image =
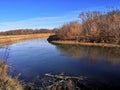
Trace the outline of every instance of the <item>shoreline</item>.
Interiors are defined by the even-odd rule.
[[[120,48],[120,45],[114,44],[100,43],[96,43],[82,42],[73,41],[69,41],[65,40],[67,41],[50,41],[51,43],[56,44],[63,44],[76,45],[88,46],[92,46],[105,47],[116,47]]]
[[[34,34],[20,35],[5,35],[7,36],[3,35],[3,37],[1,34],[0,39],[0,47],[4,47],[2,46],[7,45],[14,43],[24,40],[32,39],[41,38],[47,38],[52,35],[54,35],[54,33],[41,33],[39,34]]]

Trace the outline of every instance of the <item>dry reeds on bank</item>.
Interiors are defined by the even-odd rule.
[[[8,67],[4,61],[0,61],[0,90],[23,90],[23,88],[21,84],[20,83],[17,78],[12,78],[12,77],[8,75]]]

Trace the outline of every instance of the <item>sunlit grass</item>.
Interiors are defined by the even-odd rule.
[[[8,67],[4,61],[0,61],[0,90],[23,90],[23,88],[21,84],[20,83],[20,82],[17,77],[13,78],[12,77],[8,75]]]
[[[19,41],[28,39],[41,38],[48,38],[49,36],[55,34],[53,33],[44,33],[40,34],[35,34],[21,35],[12,35],[0,36],[0,46],[2,46],[8,44],[14,43]]]
[[[60,41],[52,41],[52,43],[61,44],[72,44],[77,45],[75,44],[86,46],[96,46],[109,47],[120,47],[120,45],[114,44],[100,43],[96,43],[82,42],[74,41],[70,41],[64,40],[66,41],[62,41],[58,40]]]

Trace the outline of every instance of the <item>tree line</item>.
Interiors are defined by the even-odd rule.
[[[120,10],[118,9],[114,10],[112,10],[105,12],[104,13],[99,11],[89,12],[83,12],[79,15],[80,21],[74,21],[64,25],[60,28],[59,29],[55,36],[53,36],[52,35],[51,40],[55,39],[56,40],[71,40],[81,42],[87,42],[104,43],[111,43],[120,44]]]
[[[56,33],[56,35],[55,36],[51,36],[49,40],[71,40],[81,42],[87,42],[104,43],[111,43],[120,44],[120,10],[118,9],[114,9],[116,10],[110,10],[104,13],[99,11],[87,12],[82,12],[79,16],[79,21],[74,21],[66,24],[59,28],[49,29],[39,29],[35,30],[31,29],[25,29],[13,30],[2,32],[0,32],[0,35],[21,35],[30,34],[47,33]]]
[[[13,30],[2,32],[0,32],[0,35],[20,35],[33,34],[46,33],[56,33],[57,31],[57,29],[51,29],[53,30],[49,29],[39,29],[35,30],[31,29],[19,29],[17,30]]]

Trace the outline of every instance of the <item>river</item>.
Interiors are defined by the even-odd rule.
[[[45,38],[41,39],[35,39],[22,41],[8,46],[7,49],[3,48],[0,49],[0,58],[5,58],[5,53],[8,59],[7,62],[12,68],[11,73],[14,76],[21,74],[19,77],[21,80],[27,81],[31,81],[37,76],[43,77],[45,73],[49,73],[56,74],[64,73],[65,75],[82,76],[86,76],[88,79],[93,80],[97,82],[106,83],[104,84],[118,85],[120,82],[120,49],[118,48],[114,48],[96,47],[92,47],[76,45],[54,45],[50,43]]]

